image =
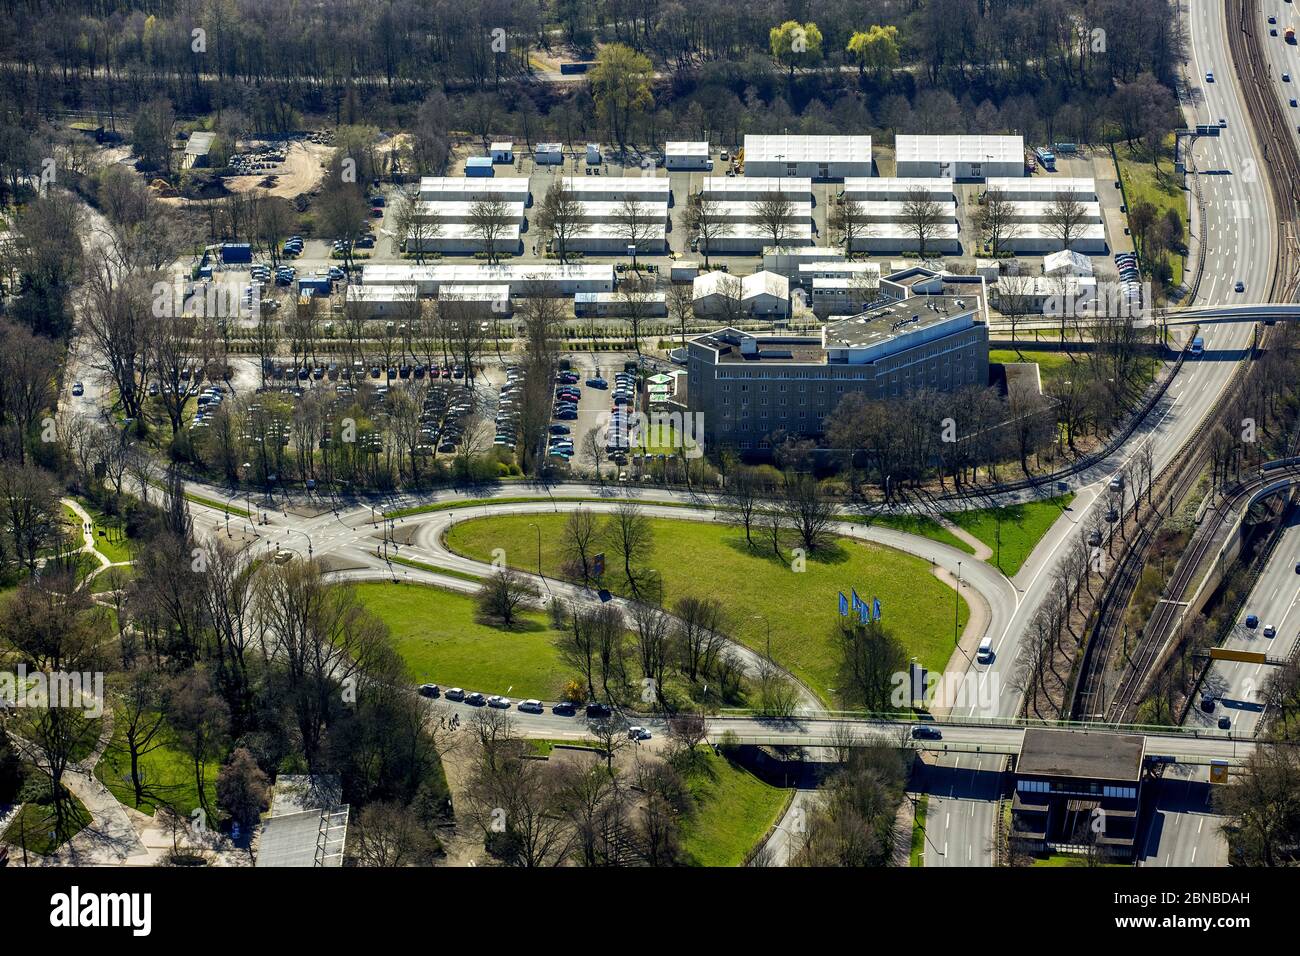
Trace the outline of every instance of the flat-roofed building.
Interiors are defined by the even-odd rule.
[[[725,235],[717,236],[707,242],[701,242],[701,250],[714,254],[756,254],[773,244],[773,230],[757,222],[730,223]],[[790,222],[785,225],[781,239],[783,247],[811,246],[813,242],[812,226],[811,222]]]
[[[509,285],[488,283],[470,284],[449,283],[441,286],[438,292],[437,299],[440,305],[455,303],[467,307],[472,311],[484,314],[507,315],[514,311],[511,302]]]
[[[353,283],[347,286],[345,297],[345,308],[351,313],[367,319],[394,316],[415,316],[420,308],[418,286],[414,283],[390,284],[375,284]]]
[[[1073,315],[1080,307],[1089,308],[1097,299],[1097,284],[1094,277],[1061,274],[1053,276],[1007,275],[999,277],[992,296],[994,306],[1006,315],[1039,314],[1046,312],[1055,315]]]
[[[419,199],[430,202],[449,201],[472,202],[490,195],[511,202],[521,202],[527,204],[530,196],[529,181],[526,177],[494,177],[490,180],[458,177],[424,177],[420,180]]]
[[[1064,246],[1059,230],[1047,221],[1018,223],[1011,235],[1000,240],[1001,249],[1020,255],[1041,255],[1062,250]],[[1108,250],[1104,224],[1100,222],[1087,222],[1076,226],[1070,241],[1070,249],[1083,255],[1098,256],[1107,254]]]
[[[571,296],[579,292],[614,291],[616,269],[613,264],[582,263],[578,264],[545,263],[455,264],[420,265],[408,263],[370,263],[362,266],[362,285],[416,284],[422,296],[435,296],[443,285],[507,285],[513,296]]]
[[[468,222],[444,222],[439,224],[435,235],[419,236],[408,235],[405,241],[406,251],[434,252],[453,255],[471,255],[488,251],[488,243],[474,225]],[[516,254],[521,251],[522,222],[503,219],[496,230],[492,243],[497,253]]]
[[[510,163],[514,162],[513,142],[509,141],[498,141],[491,143],[489,153],[492,163]]]
[[[1031,853],[1094,854],[1103,858],[1130,861],[1135,853],[1146,768],[1146,741],[1143,736],[1027,727],[1015,766],[1010,839],[1019,850]]]
[[[790,245],[774,246],[769,243],[762,248],[763,270],[777,272],[791,278],[797,278],[799,274],[800,263],[843,259],[843,249],[822,246],[802,245]]]
[[[567,249],[574,252],[603,255],[630,255],[633,243],[629,241],[630,232],[627,226],[617,222],[583,222],[575,225],[570,236],[566,240]],[[667,231],[666,220],[644,222],[636,228],[636,255],[658,255],[667,252]]]
[[[563,163],[563,148],[561,143],[539,143],[534,148],[534,160],[537,165],[559,165]]]
[[[661,318],[667,316],[666,294],[658,292],[602,292],[598,293],[577,293],[574,298],[574,311],[576,317],[616,317],[639,316],[643,318]]]
[[[702,179],[701,195],[708,199],[752,201],[766,195],[780,195],[797,202],[812,202],[812,180],[807,177],[743,177],[707,176]]]
[[[422,222],[445,223],[471,223],[483,197],[476,199],[426,201],[422,200],[416,202],[413,211],[413,218]],[[501,212],[504,218],[511,222],[520,223],[524,220],[524,201],[520,199],[503,199]]]
[[[1078,177],[1013,177],[1009,178],[989,177],[985,183],[985,191],[998,190],[1004,198],[1015,201],[1045,201],[1054,199],[1057,195],[1066,195],[1083,202],[1094,202],[1098,200],[1094,179]]]
[[[899,253],[914,253],[928,257],[960,254],[961,248],[958,225],[955,220],[936,223],[928,233],[923,251],[919,237],[902,222],[876,222],[868,226],[866,235],[855,237],[852,246],[853,251],[864,252],[875,255],[883,255]]]
[[[1047,222],[1056,214],[1057,204],[1056,199],[1046,198],[1038,200],[1014,200],[1008,202],[1010,216],[1009,221],[1014,223],[1027,222]],[[1072,196],[1071,201],[1078,209],[1071,208],[1069,214],[1084,223],[1102,223],[1100,204],[1095,201],[1080,200]]]
[[[567,176],[562,179],[564,189],[579,201],[593,201],[620,202],[629,198],[648,204],[671,204],[671,184],[667,177],[638,177],[634,176],[616,177],[579,177]]]
[[[627,205],[621,201],[581,199],[577,201],[577,211],[576,220],[580,222],[599,223],[612,223],[624,219],[627,212]],[[668,207],[665,201],[638,200],[640,216],[667,223]]]
[[[870,176],[873,172],[871,137],[866,135],[805,135],[783,134],[772,135],[750,134],[744,137],[744,174],[746,178],[786,176],[828,180]]]
[[[715,200],[712,218],[717,221],[731,223],[756,222],[764,218],[775,219],[775,210],[764,210],[762,202],[756,199],[734,200]],[[808,223],[812,221],[813,213],[813,205],[810,200],[788,201],[788,209],[784,210],[783,221]]]
[[[895,137],[896,175],[900,177],[935,177],[962,180],[980,180],[989,177],[1024,177],[1025,150],[1023,137],[1018,135],[984,135],[968,134],[946,135],[921,135],[901,134]]]
[[[876,399],[895,397],[922,389],[945,391],[988,384],[988,336],[980,296],[968,294],[933,296],[879,304],[864,313],[828,322],[820,335],[755,335],[728,327],[687,341],[688,410],[702,414],[707,444],[762,450],[776,432],[813,437],[823,434],[825,419],[851,391]]]
[[[846,178],[841,195],[845,198],[861,201],[903,201],[913,194],[922,194],[932,201],[956,203],[954,180],[950,178],[880,177]]]
[[[707,141],[668,141],[665,147],[665,168],[671,170],[705,170],[709,167],[710,157],[709,145]]]

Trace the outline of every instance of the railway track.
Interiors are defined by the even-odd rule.
[[[1294,302],[1300,283],[1300,226],[1300,155],[1295,148],[1283,110],[1274,94],[1259,35],[1260,14],[1256,0],[1226,0],[1229,49],[1264,162],[1277,221],[1275,265],[1269,289],[1269,301]],[[1137,707],[1137,697],[1152,667],[1159,661],[1179,615],[1176,601],[1162,599],[1136,648],[1112,698],[1106,701],[1107,672],[1123,629],[1123,618],[1142,573],[1161,516],[1152,509],[1146,521],[1140,523],[1104,593],[1093,632],[1085,648],[1071,702],[1071,715],[1081,718],[1121,719]],[[1152,484],[1163,492],[1155,500],[1181,501],[1191,489],[1204,464],[1206,443],[1202,440],[1248,374],[1248,361],[1239,364],[1208,414]],[[1194,538],[1191,551],[1183,556],[1165,593],[1178,598],[1186,590],[1214,536],[1208,534]],[[1270,337],[1265,327],[1261,345]]]

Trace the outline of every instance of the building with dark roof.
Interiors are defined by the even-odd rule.
[[[1016,848],[1027,853],[1093,853],[1107,859],[1131,860],[1135,851],[1145,767],[1145,740],[1144,736],[1091,733],[1082,730],[1026,729],[1021,751],[1015,765],[1011,839]]]
[[[861,392],[873,400],[895,397],[921,390],[949,391],[988,384],[988,338],[982,280],[978,277],[945,277],[919,270],[924,276],[909,276],[889,287],[898,298],[880,298],[865,311],[827,323],[819,335],[755,334],[727,326],[687,342],[688,409],[701,414],[706,442],[746,449],[764,449],[775,432],[816,438],[823,432],[825,419],[849,392]],[[880,291],[889,295],[883,280]]]

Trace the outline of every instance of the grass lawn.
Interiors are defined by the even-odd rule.
[[[98,574],[91,584],[91,594],[101,594],[127,585],[136,575],[135,568],[129,567],[108,567]]]
[[[1164,219],[1167,209],[1176,209],[1182,222],[1184,237],[1188,231],[1187,194],[1182,191],[1174,174],[1171,153],[1172,143],[1169,150],[1163,150],[1158,177],[1151,163],[1149,152],[1137,146],[1131,148],[1119,142],[1115,148],[1130,213],[1140,201],[1150,202],[1155,208],[1157,221]],[[1176,287],[1183,281],[1184,260],[1181,254],[1171,251],[1169,255],[1172,272],[1172,285]]]
[[[871,525],[877,525],[932,539],[970,554],[975,553],[973,548],[931,517],[916,515],[880,515],[865,519],[848,519]]]
[[[924,867],[925,827],[928,805],[928,794],[921,794],[916,802],[914,821],[911,838],[909,866],[914,867]]]
[[[133,560],[129,540],[126,535],[124,522],[120,518],[106,515],[86,500],[79,498],[78,503],[92,518],[95,548],[115,563],[124,562]],[[74,530],[79,529],[81,520],[69,508],[68,513]]]
[[[1031,867],[1057,867],[1061,868],[1088,867],[1089,863],[1085,856],[1077,855],[1052,854],[1046,857],[1033,859]],[[1116,867],[1122,865],[1113,863],[1095,863],[1096,867]]]
[[[152,815],[160,804],[170,805],[186,816],[199,806],[198,793],[191,761],[182,751],[166,743],[144,755],[140,761],[142,777],[146,792],[145,799],[136,807],[134,789],[130,780],[130,758],[119,730],[95,767],[95,775],[122,804]],[[205,785],[209,806],[216,806],[215,787],[220,761],[213,760],[207,766]],[[158,733],[166,735],[166,727]]]
[[[402,557],[390,552],[387,559],[395,564],[459,579],[476,582],[481,581],[481,577],[460,570],[441,568],[431,564],[408,558]]]
[[[995,552],[989,560],[1008,576],[1015,575],[1038,542],[1073,499],[1073,493],[1055,498],[999,508],[981,509],[949,515],[954,523],[983,542]],[[997,539],[999,520],[1001,537],[1000,560]]]
[[[683,849],[688,862],[695,866],[732,867],[741,865],[749,852],[777,821],[786,803],[786,794],[782,789],[768,785],[744,769],[702,747],[696,758],[697,769],[688,776],[687,783],[696,801],[695,811],[683,825]]]
[[[16,848],[22,847],[24,839],[29,852],[45,855],[49,855],[87,826],[91,820],[90,814],[79,800],[72,797],[72,816],[68,823],[69,831],[62,840],[52,835],[54,824],[53,812],[45,804],[25,803],[19,813],[12,820],[0,839]],[[10,853],[12,865],[21,865],[21,850]]]
[[[1045,388],[1058,379],[1069,379],[1072,374],[1071,370],[1077,363],[1073,360],[1068,352],[1052,350],[1023,349],[991,350],[989,354],[989,362],[998,364],[1032,362],[1038,364],[1040,377]]]
[[[492,694],[508,694],[517,698],[557,699],[570,675],[554,645],[558,636],[543,613],[529,613],[522,628],[508,632],[478,621],[473,596],[420,584],[367,582],[356,585],[358,593],[365,604],[388,624],[398,648],[417,681],[436,681],[445,686],[459,686]]]
[[[811,687],[825,702],[833,702],[839,658],[829,636],[838,619],[837,591],[855,588],[863,599],[880,598],[884,620],[926,668],[942,671],[953,648],[953,591],[931,575],[928,561],[873,544],[841,538],[821,555],[808,557],[804,572],[794,573],[788,558],[778,561],[757,535],[754,549],[748,548],[741,529],[709,523],[652,517],[653,549],[645,564],[662,575],[666,604],[688,594],[721,597],[733,618],[732,637],[754,648],[765,647],[766,624],[770,622],[772,656]],[[542,565],[549,576],[560,576],[560,545],[567,514],[534,514],[465,519],[448,530],[447,543],[452,550],[480,561],[490,562],[494,548],[504,548],[508,563],[523,570],[537,569],[536,525],[542,532]],[[608,549],[606,584],[614,591],[625,590],[612,549]],[[960,622],[963,626],[969,612],[964,602],[960,605]]]

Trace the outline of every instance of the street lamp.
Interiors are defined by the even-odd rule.
[[[961,574],[961,567],[962,563],[959,559],[957,563],[957,585],[955,590],[954,609],[954,643],[959,643],[959,630],[960,588],[962,583]]]
[[[543,572],[542,557],[541,530],[538,524],[531,522],[527,526],[534,528],[537,532],[537,556],[538,574],[545,584],[546,580]],[[547,582],[547,588],[549,589],[549,585]]]

